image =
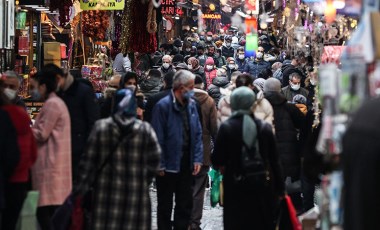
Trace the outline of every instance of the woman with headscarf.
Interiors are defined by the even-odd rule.
[[[247,226],[253,226],[257,229],[267,230],[274,229],[274,225],[275,219],[274,214],[276,203],[284,194],[284,186],[274,136],[270,125],[255,118],[251,109],[254,104],[256,97],[254,93],[250,88],[244,86],[234,90],[231,95],[231,107],[233,112],[231,117],[221,125],[216,140],[214,153],[212,156],[212,162],[215,168],[219,168],[224,175],[224,230],[234,230],[247,229]],[[246,165],[247,161],[244,149],[255,149],[254,154],[255,159],[261,159],[262,164],[265,169],[265,174],[259,180],[249,183],[250,178]]]
[[[206,85],[206,77],[204,68],[201,66],[198,59],[194,57],[190,57],[187,62],[188,66],[188,70],[193,73],[193,74],[198,75],[202,78],[203,83]]]
[[[91,185],[94,185],[92,208],[91,225],[88,229],[99,230],[107,229],[112,230],[122,229],[131,230],[139,229],[144,230],[151,230],[151,209],[149,193],[149,184],[159,168],[159,162],[161,149],[154,131],[148,123],[136,119],[136,114],[137,102],[134,96],[134,92],[129,89],[122,89],[117,91],[114,102],[114,109],[111,117],[97,121],[89,137],[87,149],[83,156],[80,166],[80,172],[73,190],[74,195],[82,195],[86,193]]]

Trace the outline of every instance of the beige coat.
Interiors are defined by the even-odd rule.
[[[41,109],[32,128],[35,137],[37,141],[38,149],[38,154],[37,159],[32,169],[32,181],[33,189],[40,191],[40,197],[38,206],[61,205],[70,193],[72,188],[71,147],[71,143],[70,118],[68,110],[65,104],[55,93],[51,93]]]
[[[256,118],[260,119],[272,125],[274,131],[273,121],[274,117],[273,113],[273,109],[271,105],[268,100],[264,98],[264,94],[261,90],[257,95],[257,99],[254,106],[253,106],[252,110]],[[226,120],[231,116],[230,95],[227,95],[220,100],[218,106],[218,127]]]

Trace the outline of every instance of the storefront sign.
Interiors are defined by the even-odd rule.
[[[183,12],[180,7],[179,9],[176,5],[176,0],[162,0],[161,5],[161,11],[162,15],[177,15],[175,14],[182,15],[183,13]]]
[[[123,0],[80,0],[80,8],[83,10],[123,10],[125,5],[125,1]]]
[[[202,17],[204,19],[221,19],[221,15],[219,14],[203,14]]]

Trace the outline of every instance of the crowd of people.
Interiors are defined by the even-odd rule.
[[[302,53],[290,54],[272,46],[266,35],[260,37],[260,45],[254,57],[246,57],[244,48],[245,38],[233,35],[218,35],[208,32],[203,34],[194,33],[181,40],[177,39],[171,44],[162,44],[156,52],[152,55],[135,53],[133,59],[127,54],[118,54],[113,64],[114,73],[102,98],[96,98],[91,84],[84,79],[76,77],[52,64],[45,65],[31,80],[31,93],[33,100],[43,101],[44,105],[35,120],[31,121],[17,92],[20,83],[17,75],[10,71],[5,72],[0,81],[0,114],[1,118],[0,143],[1,152],[0,199],[0,222],[3,229],[14,229],[27,192],[32,189],[39,192],[37,219],[42,230],[53,230],[52,217],[70,195],[86,194],[89,189],[94,189],[93,195],[90,229],[151,229],[151,209],[149,189],[153,179],[157,190],[157,224],[159,230],[178,229],[200,229],[206,188],[212,183],[207,175],[211,168],[218,170],[224,175],[224,229],[247,229],[248,225],[260,229],[275,229],[278,205],[286,193],[290,195],[299,214],[314,207],[314,188],[318,180],[318,172],[308,170],[304,165],[313,159],[314,151],[310,144],[315,143],[314,110],[313,106],[315,90],[318,82],[317,73],[310,59]]]

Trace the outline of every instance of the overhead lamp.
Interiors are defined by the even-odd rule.
[[[341,9],[345,8],[345,0],[334,0],[333,4],[336,9]]]

